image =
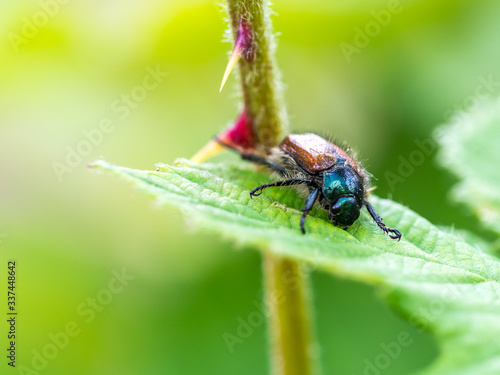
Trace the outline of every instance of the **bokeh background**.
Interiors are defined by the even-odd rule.
[[[18,364],[48,374],[266,374],[269,368],[265,324],[261,325],[231,352],[224,341],[223,333],[236,334],[240,320],[254,312],[262,294],[259,253],[247,249],[240,251],[213,235],[192,232],[179,213],[158,206],[112,176],[93,174],[85,164],[101,157],[115,164],[151,170],[155,164],[193,155],[205,142],[236,118],[239,106],[237,77],[234,73],[221,95],[217,92],[231,45],[221,42],[225,27],[223,9],[214,1],[50,0],[3,0],[0,4],[0,232],[0,280],[6,280],[7,258],[18,261]],[[398,175],[398,169],[416,147],[415,141],[430,139],[435,128],[446,120],[452,111],[465,109],[482,99],[475,92],[497,97],[499,84],[484,90],[484,81],[500,82],[499,1],[401,1],[402,10],[369,38],[369,43],[347,59],[340,46],[344,42],[355,46],[356,26],[363,31],[390,2],[370,0],[330,1],[274,0],[274,30],[279,33],[277,57],[287,88],[285,93],[293,131],[326,131],[358,148],[367,168],[376,178],[377,194],[404,203],[436,224],[477,231],[477,223],[463,208],[452,205],[446,195],[455,181],[434,162],[434,152],[393,187],[385,177],[388,172]],[[382,350],[380,344],[394,342],[401,331],[409,331],[412,341],[382,374],[404,374],[423,367],[439,354],[432,336],[419,332],[380,301],[374,288],[315,272],[311,275],[324,374],[361,374]],[[86,140],[84,132],[91,132],[108,118],[114,129],[106,134],[61,174],[53,170]],[[118,294],[106,292],[116,272],[124,271],[133,278]],[[65,330],[68,322],[76,322],[79,332],[52,351],[52,339]],[[166,74],[154,89],[140,90],[149,68]],[[91,308],[96,315],[91,319],[81,311],[100,298],[108,303]],[[116,107],[133,94],[138,98],[119,113]],[[2,317],[0,340],[4,348],[7,326]],[[6,365],[5,357],[0,364],[0,373],[17,373]]]

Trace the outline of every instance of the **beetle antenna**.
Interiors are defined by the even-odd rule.
[[[366,200],[363,201],[363,202],[374,221],[375,221],[381,230],[388,234],[390,238],[395,239],[399,242],[402,236],[402,234],[396,229],[387,227],[383,222],[383,220],[378,214],[375,210],[373,206]]]

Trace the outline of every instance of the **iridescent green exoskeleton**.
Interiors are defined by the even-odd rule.
[[[250,192],[251,197],[259,196],[265,188],[284,186],[300,186],[305,187],[307,197],[300,224],[301,230],[305,234],[305,219],[316,203],[328,211],[328,216],[334,225],[346,229],[350,227],[359,217],[361,208],[365,206],[372,217],[379,227],[392,238],[400,241],[402,234],[396,229],[386,227],[381,218],[367,200],[369,193],[369,176],[356,160],[340,147],[315,134],[307,133],[303,134],[290,134],[282,141],[278,147],[272,150],[267,158],[251,153],[241,152],[235,148],[220,141],[224,145],[240,153],[243,159],[266,166],[284,179],[275,182],[258,186]]]

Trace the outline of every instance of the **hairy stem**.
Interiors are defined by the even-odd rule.
[[[227,5],[232,37],[236,40],[239,25],[242,19],[247,24],[252,36],[252,49],[251,58],[241,58],[238,63],[240,74],[244,102],[247,113],[251,118],[256,139],[258,145],[265,150],[277,145],[288,132],[288,120],[283,97],[283,92],[280,73],[275,62],[275,44],[270,17],[270,9],[267,1],[257,0],[228,0]]]
[[[309,375],[317,373],[317,352],[312,335],[310,316],[310,292],[307,273],[301,269],[297,262],[274,255],[270,253],[264,253],[264,268],[266,297],[269,308],[269,328],[271,344],[272,368],[273,374],[288,375]]]
[[[247,50],[239,61],[239,68],[246,114],[250,117],[257,144],[260,150],[264,152],[277,145],[288,131],[288,122],[279,72],[274,58],[275,44],[270,17],[269,2],[261,0],[228,0],[227,5],[232,36],[235,41],[242,24],[249,33]],[[313,335],[311,328],[308,285],[306,272],[302,270],[297,262],[266,253],[263,260],[263,267],[266,301],[270,312],[268,324],[270,337],[272,373],[276,375],[309,375],[315,373],[316,366]]]

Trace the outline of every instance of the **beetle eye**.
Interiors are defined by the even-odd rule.
[[[340,197],[337,201],[329,210],[329,216],[331,217],[334,224],[340,226],[345,227],[349,227],[357,220],[360,215],[360,208],[355,198],[351,197]]]

